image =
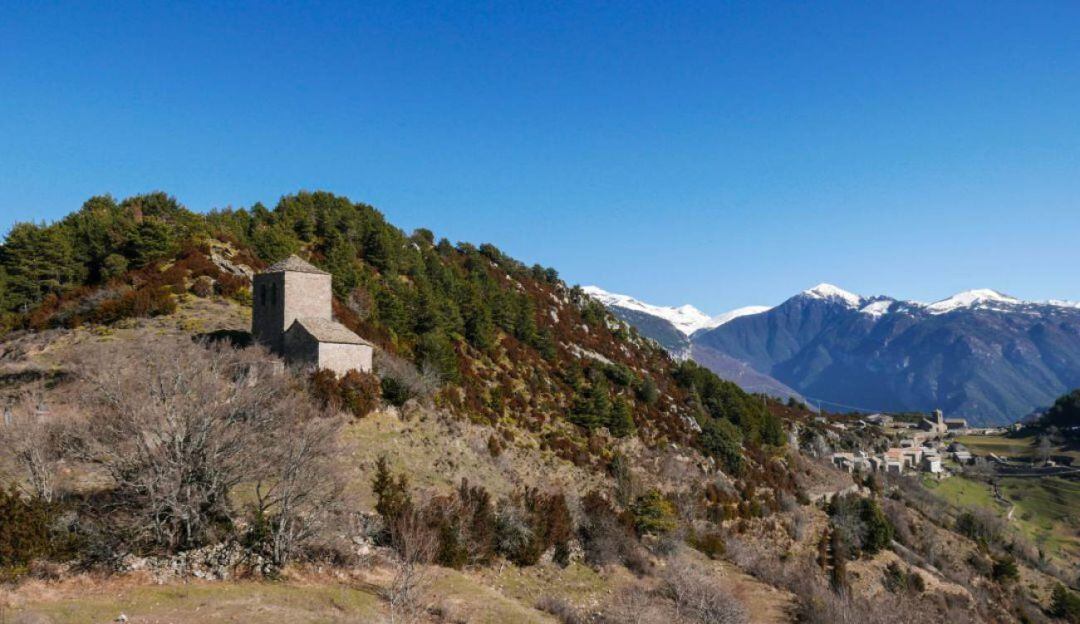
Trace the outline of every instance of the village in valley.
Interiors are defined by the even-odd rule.
[[[896,475],[911,473],[923,473],[934,478],[944,478],[965,467],[989,460],[1004,463],[1003,459],[992,454],[985,458],[974,454],[958,439],[962,436],[991,436],[1006,433],[1006,428],[972,428],[964,418],[945,418],[941,410],[936,410],[929,416],[920,418],[896,416],[880,413],[860,417],[851,421],[837,421],[829,423],[831,430],[826,433],[835,441],[841,441],[841,432],[856,429],[871,434],[858,437],[864,442],[854,444],[857,448],[832,453],[831,458],[835,466],[850,473],[872,474],[881,473]],[[817,416],[818,423],[829,422],[824,416]]]

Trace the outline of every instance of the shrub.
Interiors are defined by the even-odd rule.
[[[659,398],[659,390],[655,381],[650,377],[647,376],[642,379],[641,383],[637,386],[636,391],[638,398],[647,405],[651,406],[655,404]]]
[[[489,435],[487,443],[488,450],[491,457],[496,458],[500,456],[503,450],[502,442],[498,438],[495,433]]]
[[[620,396],[614,402],[608,418],[607,426],[609,431],[613,436],[621,438],[633,433],[635,425],[629,403]]]
[[[312,533],[337,499],[336,479],[329,458],[336,450],[338,419],[316,418],[314,405],[284,376],[258,374],[268,363],[257,352],[232,349],[223,345],[208,347],[183,338],[86,345],[74,358],[86,420],[72,424],[70,458],[97,464],[112,480],[109,505],[99,505],[101,532],[133,550],[176,552],[217,542],[242,516],[231,494],[239,483],[254,486],[254,505],[271,521],[272,543],[268,546],[275,564],[283,564]]]
[[[741,474],[743,459],[740,432],[733,424],[725,419],[716,419],[706,418],[704,423],[702,423],[701,444],[704,450],[719,461],[727,471],[733,474]]]
[[[628,562],[639,548],[630,526],[621,520],[613,507],[603,496],[596,492],[591,492],[582,499],[582,510],[584,514],[584,521],[579,531],[587,562],[593,565],[600,566]]]
[[[969,510],[964,512],[957,518],[955,527],[957,532],[968,537],[984,547],[992,546],[1000,543],[1004,532],[1004,527],[1001,520],[988,511],[982,510]]]
[[[331,370],[321,369],[313,372],[309,379],[311,392],[321,403],[324,408],[334,410],[341,409],[358,418],[366,416],[378,406],[381,392],[379,381],[375,375],[351,370],[339,379]]]
[[[245,277],[223,272],[217,277],[215,284],[215,290],[220,296],[233,298],[243,302],[247,298],[241,295],[244,293],[250,294],[248,288],[250,285],[250,280]]]
[[[991,577],[997,582],[1004,584],[1017,580],[1019,577],[1019,571],[1015,561],[1012,557],[1004,557],[1000,558],[995,558],[993,564],[991,572]]]
[[[502,502],[496,518],[496,542],[499,552],[518,565],[526,566],[535,564],[549,548],[555,548],[554,559],[561,564],[568,563],[569,550],[568,545],[573,533],[572,519],[563,494],[559,493],[545,494],[534,488],[526,488],[524,492]]]
[[[851,551],[852,556],[858,556],[863,553],[873,555],[889,545],[893,538],[894,529],[882,509],[874,499],[861,497],[853,494],[844,496],[835,496],[829,504],[828,511],[836,537]]]
[[[1080,624],[1080,596],[1069,590],[1063,585],[1059,583],[1055,587],[1051,596],[1051,602],[1049,610],[1050,615],[1063,620],[1071,624]]]
[[[191,292],[196,296],[202,298],[209,297],[214,291],[214,279],[206,275],[202,275],[194,279],[191,288]]]
[[[397,519],[413,508],[408,479],[403,473],[395,478],[390,470],[387,458],[384,454],[377,459],[375,473],[372,480],[372,490],[376,500],[375,508],[387,526],[391,526]]]
[[[634,375],[630,368],[623,364],[611,364],[604,367],[604,374],[616,385],[622,387],[628,387],[634,380]]]
[[[923,592],[925,589],[925,582],[921,575],[908,569],[906,571],[898,562],[893,562],[887,566],[883,576],[883,584],[890,592],[897,593],[909,593],[914,594]]]
[[[399,408],[413,396],[407,386],[397,379],[390,377],[383,377],[380,386],[382,397],[389,403]]]
[[[471,486],[463,479],[455,495],[436,498],[427,505],[429,523],[439,536],[439,544],[435,559],[440,565],[457,569],[469,564],[484,564],[489,563],[495,551],[496,521],[489,494],[483,487]]]
[[[8,489],[0,488],[0,582],[6,578],[14,578],[26,573],[28,565],[31,561],[48,553],[50,546],[50,532],[49,527],[51,519],[50,505],[37,498],[23,498],[12,484]]]
[[[588,621],[586,617],[582,616],[570,603],[561,598],[546,595],[538,599],[535,606],[537,610],[547,613],[553,616],[562,624],[584,624]]]
[[[669,533],[677,527],[677,517],[675,506],[661,494],[657,491],[653,490],[637,499],[632,509],[634,520],[634,525],[639,535],[651,534],[656,535],[663,535]]]
[[[716,581],[706,571],[695,565],[672,564],[664,570],[661,590],[664,595],[674,602],[676,613],[685,617],[686,621],[704,624],[742,624],[748,621],[745,607],[729,593],[717,585]]]
[[[343,408],[358,418],[366,416],[378,406],[379,398],[381,392],[380,383],[377,377],[370,373],[364,373],[354,370],[350,370],[338,381],[338,393]]]
[[[701,534],[694,534],[691,538],[689,542],[692,547],[706,555],[711,559],[717,559],[723,556],[726,550],[726,546],[724,538],[722,534],[716,531],[711,531]]]

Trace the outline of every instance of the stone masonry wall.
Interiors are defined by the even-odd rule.
[[[296,318],[317,318],[332,319],[332,302],[331,275],[295,272],[284,273],[285,303],[282,331],[288,329]]]
[[[371,346],[358,344],[319,343],[318,367],[328,369],[339,375],[343,375],[351,369],[355,369],[361,372],[368,372],[372,370],[372,360],[373,350]]]
[[[285,273],[267,273],[254,275],[252,297],[252,335],[256,342],[265,346],[275,353],[282,353],[282,335],[284,327],[284,309]]]
[[[318,365],[319,359],[319,343],[303,329],[298,327],[284,335],[284,352],[289,365],[303,367],[309,365]]]

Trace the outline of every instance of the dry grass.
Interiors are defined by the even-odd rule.
[[[382,612],[381,602],[371,590],[363,586],[328,582],[316,583],[302,579],[282,582],[210,582],[194,581],[182,584],[156,585],[139,575],[106,578],[78,577],[59,583],[27,582],[14,591],[0,594],[0,602],[6,603],[11,617],[34,614],[53,624],[111,622],[123,612],[131,621],[149,624],[183,624],[250,621],[277,622],[338,622],[377,621]]]
[[[362,505],[371,508],[374,502],[370,490],[370,471],[380,455],[386,454],[393,471],[407,473],[412,484],[421,489],[448,491],[467,478],[470,484],[484,486],[496,499],[519,490],[525,485],[555,488],[570,492],[584,492],[604,484],[606,477],[596,472],[579,468],[549,452],[541,451],[526,441],[523,449],[512,441],[498,457],[493,457],[488,447],[493,428],[456,420],[426,411],[404,421],[395,410],[383,410],[348,425],[344,432],[345,441],[355,450],[350,466],[354,466],[352,489]]]

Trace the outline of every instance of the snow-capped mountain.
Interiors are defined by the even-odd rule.
[[[814,287],[806,290],[801,293],[802,296],[817,299],[841,303],[850,307],[859,308],[865,298],[828,283],[821,283]]]
[[[608,307],[645,314],[668,322],[676,330],[686,336],[690,336],[699,330],[715,328],[737,318],[767,311],[771,307],[754,305],[739,308],[711,317],[693,306],[688,304],[677,307],[655,305],[646,303],[627,295],[612,293],[595,286],[585,286],[582,290]]]
[[[865,297],[826,283],[802,292],[767,312],[733,321],[693,335],[694,353],[706,348],[744,362],[828,407],[831,402],[836,410],[848,406],[881,411],[931,410],[936,407],[978,423],[1008,423],[1080,385],[1080,304],[1063,301],[1026,301],[989,289],[969,290],[930,304],[881,296]]]
[[[706,329],[720,326],[738,318],[761,313],[769,310],[772,307],[768,306],[753,305],[738,308],[713,317],[710,325]]]
[[[681,358],[690,357],[750,391],[803,398],[835,410],[851,408],[878,411],[927,411],[937,408],[975,423],[998,424],[1012,421],[1050,403],[1057,396],[1080,385],[1080,303],[1057,300],[1027,301],[989,289],[970,290],[930,303],[853,293],[825,282],[801,292],[776,307],[753,306],[712,317],[692,306],[660,307],[591,287],[586,290],[616,314]]]
[[[798,393],[773,378],[754,369],[745,363],[706,348],[699,349],[693,346],[692,338],[695,334],[719,327],[734,320],[768,311],[769,306],[747,306],[711,317],[690,305],[675,307],[659,306],[643,302],[630,296],[612,293],[595,286],[583,287],[584,292],[604,304],[614,315],[631,324],[643,335],[658,342],[675,357],[681,359],[691,357],[723,378],[734,382],[752,392],[759,392],[785,399],[792,397],[802,400]]]
[[[865,314],[878,317],[890,312],[911,312],[915,310],[923,310],[931,314],[946,314],[959,310],[981,309],[1011,311],[1023,308],[1034,310],[1040,307],[1073,308],[1080,308],[1080,303],[1060,300],[1036,301],[1026,301],[989,289],[977,289],[961,292],[944,299],[928,304],[915,301],[898,300],[885,296],[866,297],[852,293],[834,285],[823,283],[804,291],[798,296],[840,303],[850,308],[858,309]]]
[[[610,308],[614,307],[629,311],[641,313],[667,321],[679,332],[688,336],[700,329],[714,327],[719,324],[712,318],[691,305],[684,305],[679,307],[659,306],[646,303],[629,296],[606,291],[596,286],[584,286],[584,292]]]

